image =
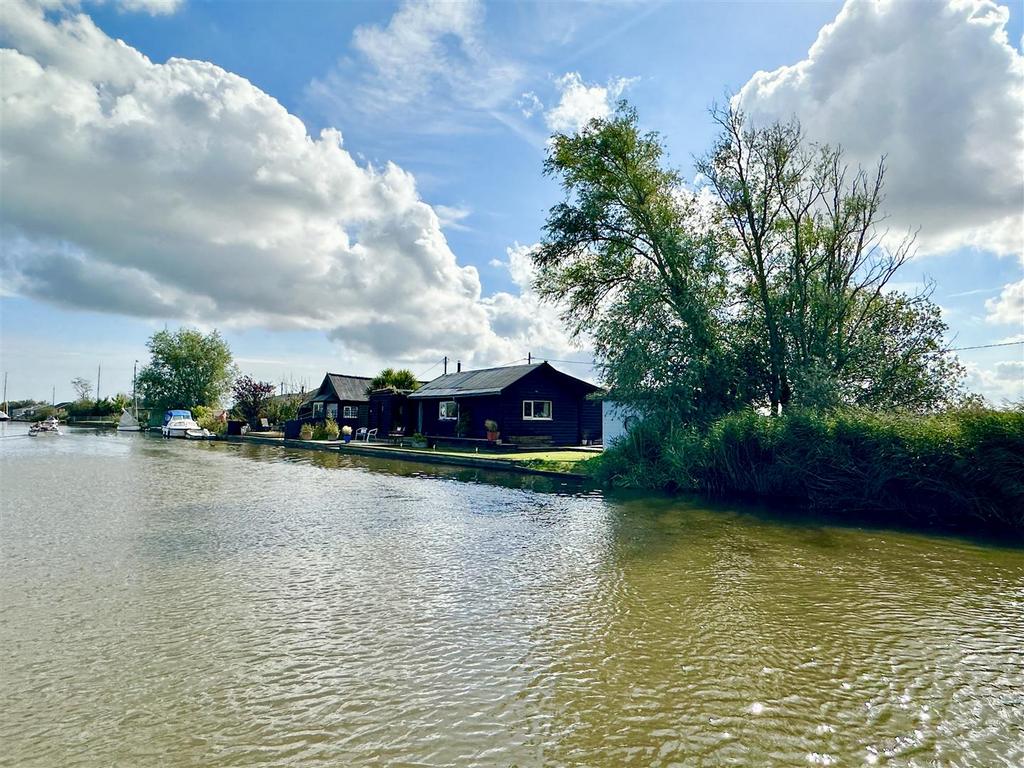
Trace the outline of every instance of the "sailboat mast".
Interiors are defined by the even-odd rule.
[[[136,359],[133,366],[133,398],[134,416],[137,420],[138,414],[138,410],[136,389],[136,385],[137,365],[138,361]]]

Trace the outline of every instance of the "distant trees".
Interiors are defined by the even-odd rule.
[[[194,329],[182,328],[175,332],[164,330],[154,333],[147,344],[151,357],[150,362],[138,374],[137,385],[147,405],[155,409],[190,408],[197,405],[216,406],[229,389],[237,373],[229,347],[216,330],[206,334]]]
[[[89,380],[82,377],[77,377],[71,380],[71,384],[76,396],[77,402],[88,402],[91,398],[92,386]]]
[[[721,132],[710,153],[697,164],[705,185],[698,194],[686,190],[678,173],[666,166],[660,136],[639,131],[636,111],[622,103],[611,118],[594,120],[579,134],[554,136],[544,170],[561,181],[566,198],[550,210],[541,247],[534,253],[537,291],[561,305],[572,332],[591,336],[605,380],[618,397],[653,412],[669,411],[690,421],[704,421],[745,406],[765,406],[774,414],[791,405],[826,407],[845,405],[930,410],[959,398],[963,369],[941,346],[947,327],[926,293],[913,296],[889,289],[891,279],[912,253],[913,237],[890,240],[880,228],[884,162],[871,172],[847,168],[839,149],[808,143],[796,122],[753,128],[740,112],[715,110]]]
[[[239,378],[233,384],[232,391],[235,401],[234,410],[250,424],[254,424],[258,421],[275,391],[275,386],[269,382],[260,382],[247,375]]]
[[[373,391],[383,389],[390,388],[398,390],[409,390],[419,388],[419,382],[411,371],[407,369],[396,369],[388,367],[384,369],[376,376],[371,381],[367,387],[367,394]]]

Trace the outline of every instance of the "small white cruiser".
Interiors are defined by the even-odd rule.
[[[161,434],[165,437],[172,437],[192,439],[212,439],[215,434],[199,426],[192,416],[191,412],[187,410],[167,410],[164,416]]]

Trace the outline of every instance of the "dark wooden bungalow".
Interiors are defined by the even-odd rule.
[[[396,435],[410,435],[416,432],[416,405],[408,402],[408,395],[414,390],[402,390],[391,388],[386,388],[372,391],[369,396],[369,415],[368,428],[377,430],[376,435],[378,439]]]
[[[338,423],[339,427],[349,425],[354,431],[361,427],[366,427],[368,423],[369,409],[369,396],[366,389],[372,380],[368,377],[352,376],[327,372],[321,386],[299,407],[298,420],[305,422],[317,422],[332,418]]]
[[[408,395],[408,402],[416,406],[416,431],[431,437],[460,437],[474,439],[486,439],[485,420],[497,421],[501,442],[528,444],[579,445],[583,440],[601,441],[601,402],[587,398],[599,387],[559,371],[546,362],[535,364],[456,372],[441,376]]]

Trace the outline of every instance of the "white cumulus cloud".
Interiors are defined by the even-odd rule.
[[[1009,284],[1004,287],[999,297],[986,300],[985,305],[987,312],[986,320],[990,323],[996,324],[1015,325],[1019,327],[1024,327],[1024,279],[1018,282]]]
[[[554,80],[560,95],[558,103],[544,114],[545,121],[550,130],[557,133],[574,133],[580,131],[591,119],[608,117],[614,108],[615,102],[635,79],[631,78],[619,78],[611,80],[605,85],[585,83],[578,72],[569,72]]]
[[[520,350],[518,342],[495,334],[505,311],[516,313],[516,297],[483,299],[477,269],[459,264],[443,234],[437,213],[418,196],[414,177],[392,163],[380,168],[359,164],[343,146],[341,133],[332,129],[310,137],[301,121],[245,79],[207,62],[172,58],[162,65],[103,33],[85,14],[46,15],[38,4],[7,0],[0,23],[0,78],[2,129],[0,133],[0,224],[3,228],[0,271],[4,291],[68,306],[144,317],[247,327],[321,329],[351,350],[385,360],[425,360],[456,353],[469,363],[501,362]]]
[[[941,252],[968,245],[1002,254],[1024,254],[1024,59],[1007,38],[1008,9],[988,0],[949,0],[945,2],[907,2],[903,0],[848,0],[834,21],[823,28],[803,61],[768,72],[757,72],[734,99],[757,122],[798,117],[811,138],[844,146],[850,159],[870,167],[885,153],[889,171],[886,190],[890,226],[897,229],[920,229],[919,242],[924,252]]]

